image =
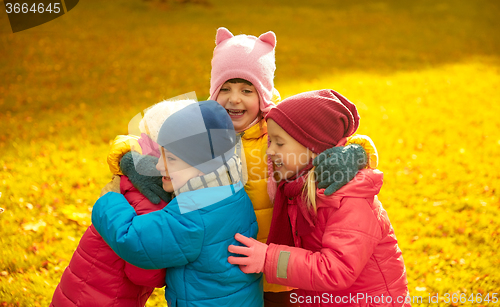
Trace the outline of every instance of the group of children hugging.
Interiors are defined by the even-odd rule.
[[[140,123],[141,136],[118,136],[112,144],[108,160],[113,177],[93,207],[92,224],[85,232],[53,295],[51,307],[143,306],[155,288],[164,288],[167,306],[191,307],[206,306],[409,306],[405,265],[389,218],[377,197],[383,183],[383,174],[377,169],[378,155],[369,137],[354,134],[359,126],[359,115],[355,105],[336,91],[325,89],[301,93],[282,100],[274,85],[276,35],[270,31],[259,36],[235,35],[225,28],[218,28],[212,62],[209,100],[183,99],[161,101],[147,109]]]

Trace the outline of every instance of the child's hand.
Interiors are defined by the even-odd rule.
[[[238,233],[234,236],[236,240],[245,245],[246,246],[238,246],[230,245],[227,250],[232,253],[243,255],[248,257],[240,257],[228,256],[228,262],[232,264],[239,265],[240,269],[245,273],[259,273],[263,272],[268,246],[267,244],[259,242],[253,238],[248,238]]]
[[[334,147],[326,150],[320,154],[313,160],[313,164],[315,167],[315,173],[318,184],[318,188],[322,189],[326,187],[324,194],[327,195],[331,195],[354,178],[358,171],[366,166],[367,162],[367,156],[363,147],[358,144],[353,144],[342,147]]]
[[[171,199],[171,194],[165,191],[162,186],[161,174],[155,167],[158,161],[158,158],[146,155],[140,157],[137,167],[134,163],[134,158],[133,154],[138,155],[137,153],[129,152],[122,157],[120,163],[120,167],[123,174],[127,176],[134,186],[136,188],[154,204],[159,204],[162,198],[167,204]]]

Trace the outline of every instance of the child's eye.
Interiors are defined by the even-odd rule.
[[[253,92],[254,91],[246,89],[242,91],[244,92],[242,93],[249,94]]]
[[[284,145],[283,143],[279,143],[278,141],[274,141],[271,139],[270,138],[270,143],[273,144],[273,143],[277,145],[276,146],[280,147]]]
[[[220,92],[226,92],[230,90],[227,88],[222,88],[221,87]]]
[[[172,157],[167,157],[167,160],[170,161],[175,161],[176,159]]]

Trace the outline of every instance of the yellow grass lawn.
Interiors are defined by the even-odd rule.
[[[275,84],[283,98],[304,91],[323,88],[333,88],[357,104],[361,117],[360,134],[370,135],[378,149],[385,182],[380,197],[395,229],[405,260],[413,305],[429,306],[429,296],[439,295],[437,306],[490,306],[495,292],[500,297],[499,249],[500,143],[500,41],[498,37],[500,6],[497,1],[413,1],[407,4],[394,0],[381,2],[365,1],[258,1],[237,4],[230,0],[209,1],[204,4],[162,4],[157,1],[124,0],[114,1],[82,1],[66,15],[38,27],[12,34],[6,14],[0,13],[0,206],[6,210],[0,216],[0,306],[48,306],[56,286],[90,220],[92,206],[110,176],[106,161],[109,141],[119,134],[126,134],[128,121],[143,109],[163,99],[195,90],[200,100],[208,97],[211,57],[217,27],[225,26],[235,34],[245,33],[257,36],[269,30],[275,31],[278,42],[276,49],[277,65]],[[156,291],[146,306],[165,306],[162,289]],[[488,295],[489,302],[478,301]]]

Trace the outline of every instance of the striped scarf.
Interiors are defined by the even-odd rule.
[[[239,156],[235,154],[220,167],[216,170],[210,173],[190,179],[186,184],[174,192],[176,196],[184,192],[193,191],[205,188],[214,187],[233,185],[240,181],[242,176],[242,165]]]

